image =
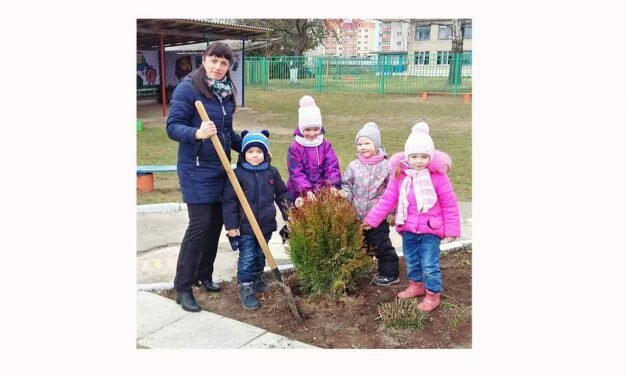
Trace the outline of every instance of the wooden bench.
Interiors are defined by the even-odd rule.
[[[136,93],[137,97],[148,97],[157,96],[158,94],[159,88],[157,87],[149,87],[145,88],[136,89],[137,91]]]
[[[143,166],[137,166],[137,189],[141,192],[154,192],[154,173],[170,173],[178,171],[176,165],[147,165]]]
[[[147,104],[158,103],[160,95],[159,86],[153,87],[145,87],[136,89],[136,100],[137,104]]]

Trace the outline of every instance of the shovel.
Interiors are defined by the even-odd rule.
[[[290,287],[283,282],[281,274],[275,261],[264,238],[258,223],[245,196],[217,135],[209,137],[210,138],[218,154],[222,164],[235,191],[242,207],[252,227],[258,242],[272,270],[273,275],[287,296],[287,302],[292,315],[299,321],[303,321],[297,309]],[[199,113],[202,120],[206,122],[210,120],[201,101],[195,101],[196,108]]]

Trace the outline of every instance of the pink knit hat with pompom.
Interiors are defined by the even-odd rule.
[[[322,128],[322,121],[320,109],[316,105],[315,101],[310,95],[305,95],[300,99],[299,104],[299,120],[298,125],[299,129],[302,133],[304,129],[311,127],[317,127]]]

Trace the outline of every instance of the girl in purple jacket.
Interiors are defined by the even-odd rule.
[[[288,148],[287,163],[289,174],[287,185],[289,199],[292,203],[300,196],[328,184],[338,189],[341,188],[341,174],[336,154],[330,142],[324,138],[325,129],[322,125],[321,113],[312,96],[306,95],[299,100],[299,119],[298,126],[294,132],[295,139]]]
[[[390,161],[391,176],[385,192],[375,207],[369,212],[364,221],[366,228],[378,226],[396,205],[396,230],[401,234],[403,242],[403,252],[406,262],[409,287],[397,295],[403,299],[426,295],[425,299],[417,305],[420,310],[430,312],[440,304],[440,295],[442,284],[439,258],[440,254],[440,244],[452,241],[460,235],[460,218],[457,200],[447,173],[451,163],[450,157],[444,153],[435,150],[433,142],[429,134],[428,124],[423,119],[413,126],[411,134],[406,142],[404,152],[395,154]]]

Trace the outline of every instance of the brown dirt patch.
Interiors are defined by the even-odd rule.
[[[378,316],[377,305],[394,300],[396,294],[404,289],[407,283],[404,261],[401,257],[401,284],[389,288],[369,284],[373,274],[359,282],[359,289],[340,298],[303,298],[292,273],[283,273],[284,281],[290,286],[300,313],[304,320],[300,323],[295,320],[288,309],[284,292],[271,276],[265,277],[270,284],[267,293],[259,294],[261,306],[257,311],[246,311],[241,305],[238,299],[236,282],[221,283],[222,292],[209,294],[203,289],[194,289],[194,294],[202,309],[256,326],[286,337],[323,348],[395,349],[400,348],[472,348],[471,294],[472,276],[472,250],[443,253],[441,260],[444,292],[441,306],[429,314],[422,330],[386,328]],[[172,290],[164,290],[160,294],[172,299],[174,294]]]

